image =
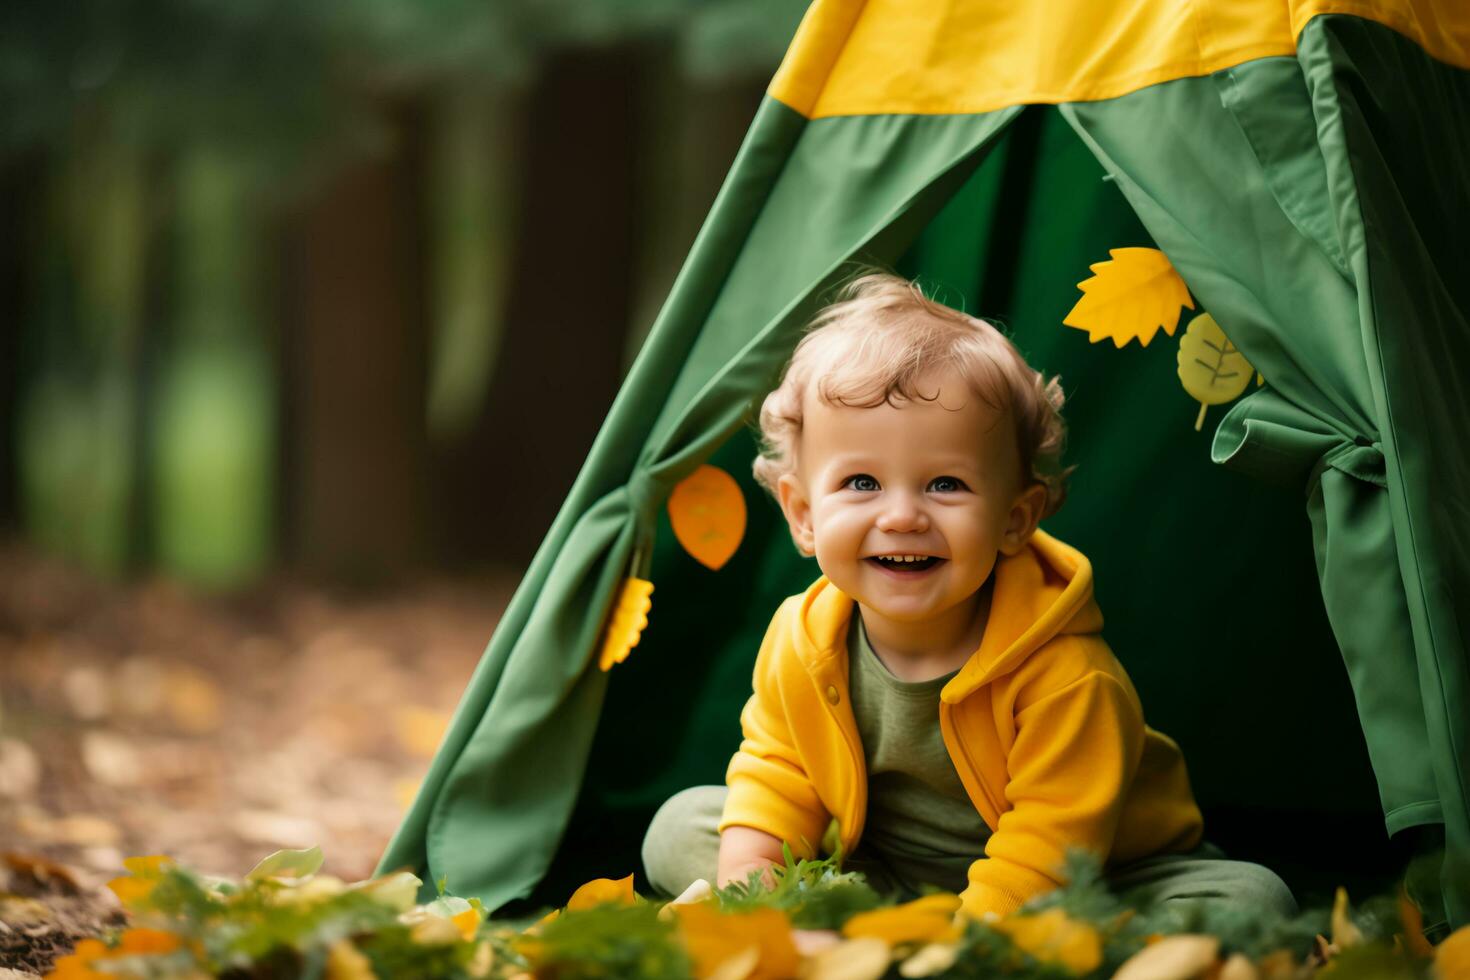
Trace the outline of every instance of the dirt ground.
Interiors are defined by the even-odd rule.
[[[53,955],[116,914],[103,885],[130,855],[164,853],[202,872],[239,876],[271,850],[320,844],[326,855],[325,871],[350,880],[368,877],[425,771],[442,731],[516,583],[512,573],[458,581],[419,581],[367,596],[282,578],[242,596],[199,596],[165,580],[110,585],[20,547],[0,545],[0,853],[0,970],[42,971]]]

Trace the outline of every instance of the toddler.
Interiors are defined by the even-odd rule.
[[[1202,838],[1202,822],[1177,745],[1145,724],[1138,695],[1104,640],[1087,558],[1037,528],[1064,500],[1062,390],[1030,367],[993,326],[927,299],[914,284],[888,274],[859,278],[817,318],[759,413],[764,446],[755,476],[778,500],[798,549],[818,562],[822,577],[778,608],[756,658],[753,694],[740,717],[744,736],[722,787],[696,787],[674,796],[657,813],[644,841],[644,862],[651,885],[672,897],[702,877],[724,885],[782,861],[782,845],[812,857],[833,819],[849,870],[862,871],[879,892],[910,899],[928,885],[959,893],[967,915],[1005,914],[1060,884],[1064,852],[1079,847],[1103,858],[1112,887],[1136,899],[1222,898],[1256,902],[1290,915],[1296,906],[1284,882],[1262,866],[1224,860]]]

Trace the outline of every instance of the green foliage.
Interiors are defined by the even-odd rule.
[[[649,980],[683,980],[690,976],[690,960],[677,939],[673,923],[659,919],[657,906],[645,901],[629,905],[603,904],[590,909],[566,914],[544,926],[530,956],[539,974],[554,976],[560,980],[575,980],[612,977],[645,978]]]
[[[844,873],[841,869],[842,855],[840,851],[829,858],[817,860],[796,860],[788,846],[783,845],[784,866],[769,869],[775,883],[772,889],[765,888],[762,871],[752,872],[746,882],[734,882],[715,893],[720,909],[724,913],[742,912],[764,907],[776,908],[786,913],[795,927],[807,929],[835,929],[853,915],[879,907],[883,902],[860,873]]]

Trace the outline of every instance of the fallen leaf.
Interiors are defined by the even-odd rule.
[[[752,946],[759,950],[758,963],[748,976],[754,980],[784,980],[795,975],[800,959],[795,947],[789,920],[782,912],[771,908],[760,908],[747,913],[721,914],[711,902],[674,906],[680,936],[693,962],[696,977],[707,980],[728,960]]]
[[[617,880],[602,878],[587,882],[575,890],[565,906],[567,911],[578,911],[609,903],[624,904],[632,904],[636,898],[633,888],[633,874]]]
[[[831,948],[808,961],[801,975],[803,980],[877,980],[887,972],[892,956],[890,946],[881,939],[874,937],[862,937],[849,940]]]
[[[1332,943],[1338,950],[1346,949],[1360,944],[1363,940],[1362,933],[1353,922],[1350,915],[1348,896],[1345,888],[1339,887],[1336,891],[1331,915]]]
[[[991,928],[1008,936],[1015,945],[1040,962],[1062,964],[1074,973],[1088,973],[1102,962],[1102,941],[1097,929],[1088,923],[1071,919],[1058,907],[1038,914],[1023,914],[1013,915],[992,924]],[[1148,949],[1162,945],[1163,940]]]
[[[450,719],[446,713],[415,705],[404,705],[395,710],[395,730],[399,743],[412,754],[422,758],[432,758],[444,736]]]
[[[376,976],[372,969],[370,960],[348,940],[344,938],[333,944],[328,953],[325,972],[326,980],[376,980]]]
[[[1165,937],[1141,950],[1123,963],[1112,980],[1192,980],[1212,968],[1218,960],[1219,940],[1212,936],[1184,934]]]
[[[19,799],[31,797],[39,786],[42,768],[36,753],[24,742],[16,738],[0,738],[0,798]]]
[[[23,854],[15,852],[5,852],[0,859],[12,873],[26,879],[35,886],[50,891],[60,891],[71,895],[79,894],[82,886],[70,869],[40,855]]]
[[[1461,927],[1439,943],[1435,951],[1434,966],[1436,976],[1441,980],[1462,980],[1470,975],[1470,925]]]
[[[955,962],[958,956],[959,948],[957,944],[947,943],[932,943],[923,947],[899,965],[899,974],[906,978],[920,978],[936,975],[949,969]]]
[[[220,727],[222,698],[219,688],[210,677],[197,669],[175,664],[166,671],[163,681],[163,695],[169,717],[179,730],[196,735],[212,732]]]
[[[319,846],[314,845],[307,848],[295,850],[288,849],[278,850],[258,862],[246,876],[246,880],[254,881],[272,878],[303,878],[315,874],[322,866],[324,859],[323,852]]]
[[[83,733],[79,747],[84,766],[93,779],[104,785],[124,788],[137,786],[143,782],[148,769],[142,756],[129,740],[115,733],[98,730]]]
[[[844,925],[842,931],[849,938],[871,937],[880,939],[892,946],[909,943],[924,943],[957,938],[960,927],[956,924],[954,916],[961,903],[957,895],[935,894],[896,906],[859,913],[851,917]]]
[[[1240,953],[1234,953],[1223,964],[1215,980],[1260,980],[1260,974],[1256,967],[1247,957]]]

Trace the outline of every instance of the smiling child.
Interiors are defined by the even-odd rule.
[[[778,499],[798,550],[816,558],[822,577],[778,608],[756,659],[753,694],[742,714],[743,742],[728,767],[725,787],[695,787],[671,798],[655,817],[644,842],[645,869],[654,888],[675,896],[700,877],[726,884],[782,861],[782,844],[810,857],[834,818],[849,870],[861,870],[880,892],[908,899],[929,885],[959,893],[966,915],[1005,914],[1060,884],[1065,852],[1084,848],[1104,861],[1111,886],[1135,899],[1237,899],[1290,915],[1296,906],[1282,880],[1260,865],[1225,860],[1202,839],[1202,821],[1178,746],[1147,726],[1131,681],[1103,639],[1089,561],[1037,527],[1065,498],[1061,386],[1029,367],[1011,343],[990,324],[931,301],[913,283],[874,273],[857,280],[818,316],[759,413],[764,445],[755,476]]]

